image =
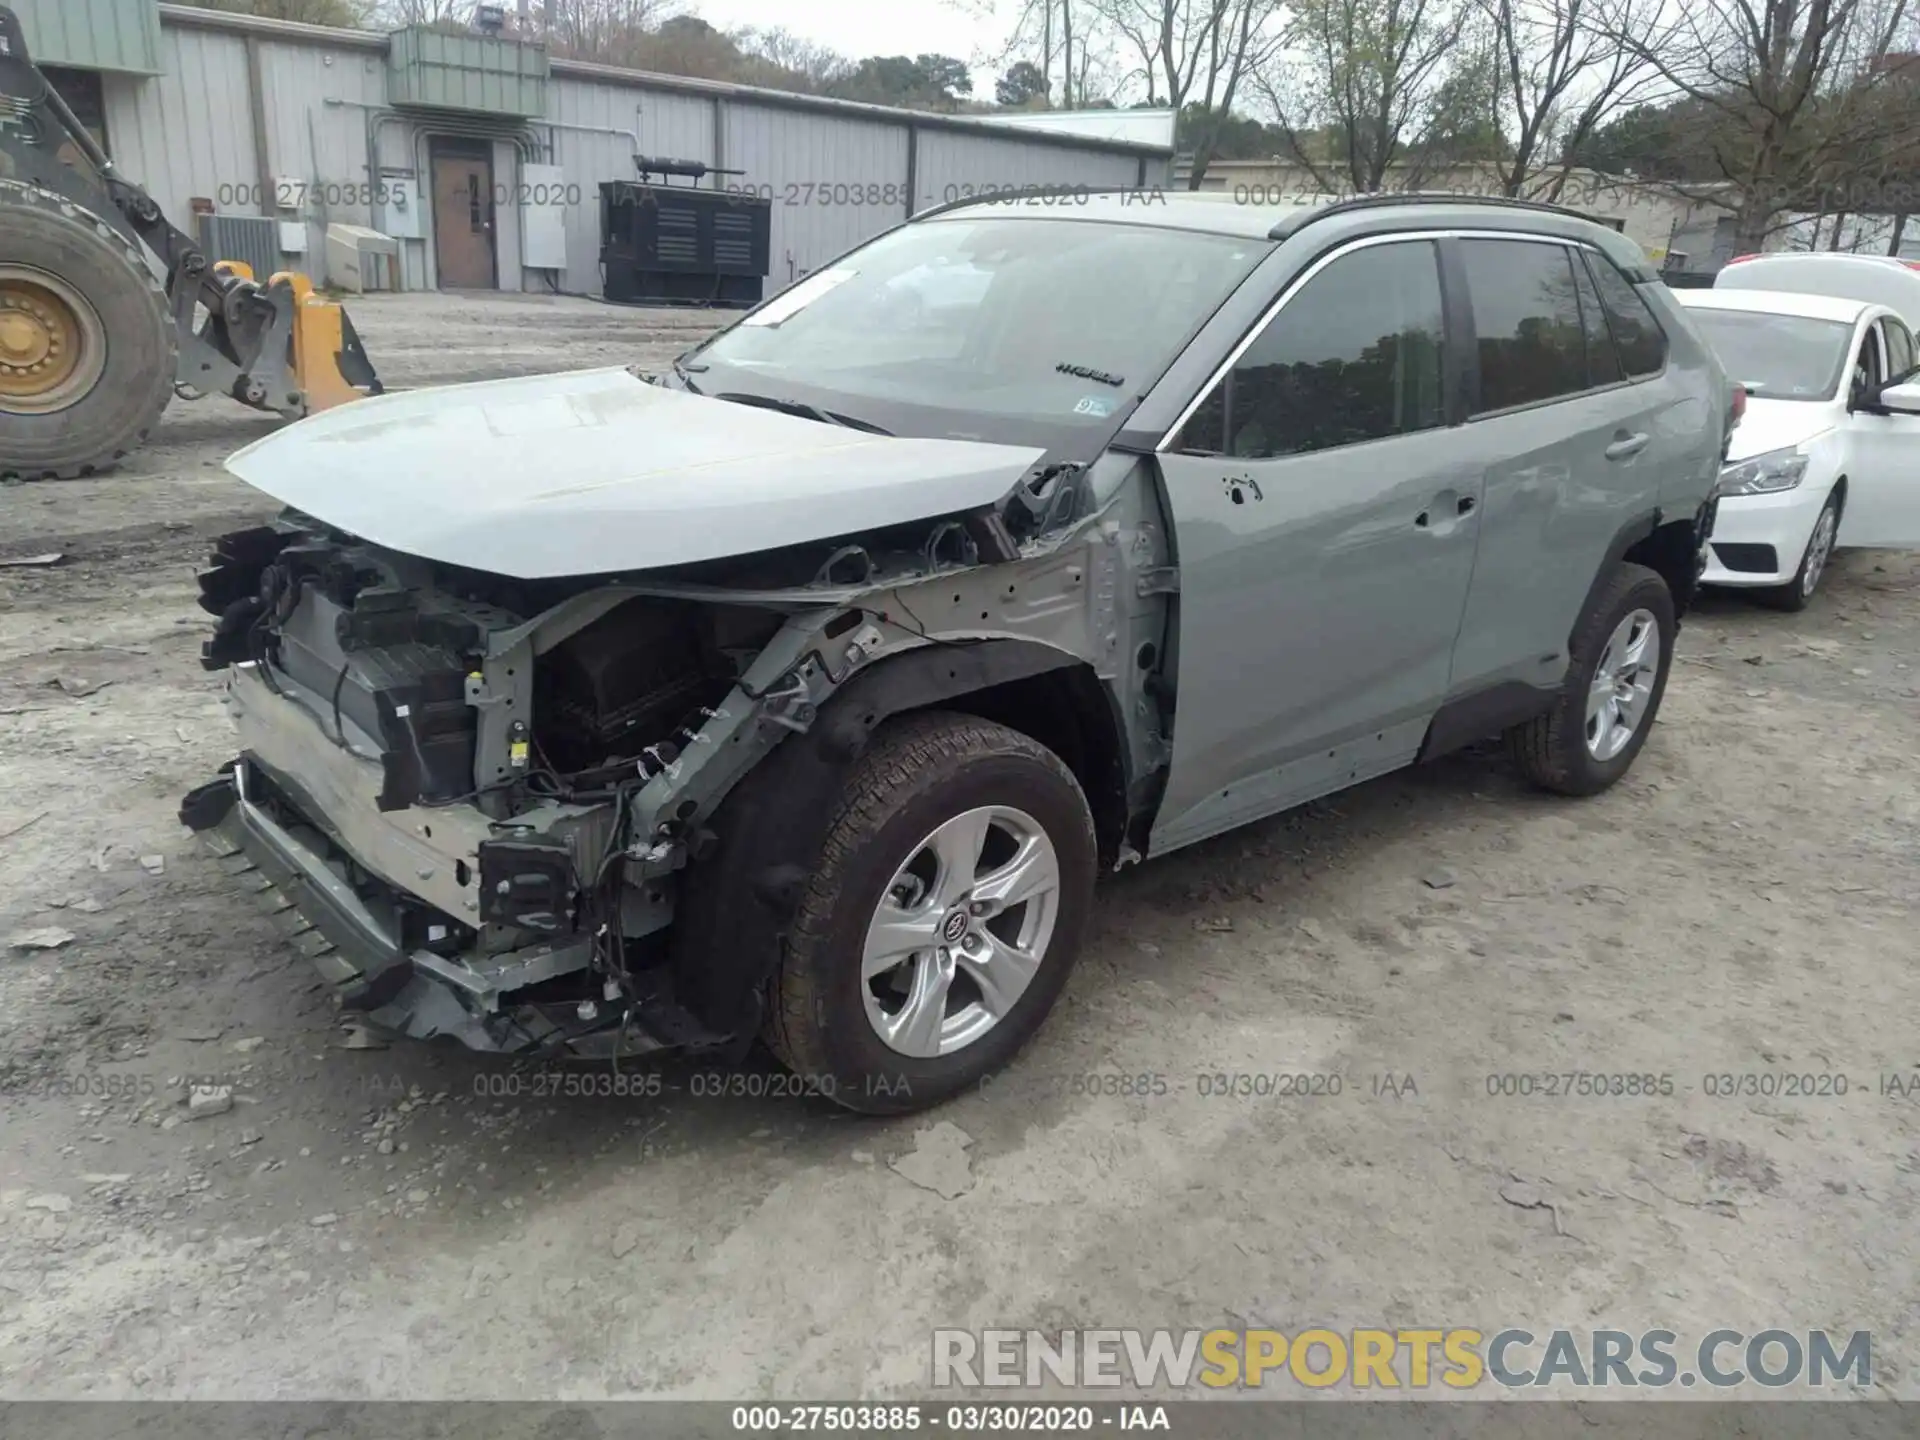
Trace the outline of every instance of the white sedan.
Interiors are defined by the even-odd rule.
[[[1915,340],[1906,323],[1889,306],[1824,296],[1753,289],[1714,289],[1675,292],[1733,379],[1749,392],[1745,415],[1733,433],[1703,580],[1709,584],[1750,588],[1780,608],[1799,610],[1811,600],[1835,546],[1920,548],[1920,387],[1904,384],[1916,366]]]

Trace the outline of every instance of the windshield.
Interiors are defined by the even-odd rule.
[[[1731,378],[1757,399],[1813,401],[1832,398],[1837,391],[1854,327],[1848,323],[1743,311],[1701,308],[1690,308],[1691,315]]]
[[[706,394],[748,393],[803,401],[901,433],[1052,445],[1101,426],[1156,379],[1193,332],[1272,247],[1262,240],[1129,224],[978,216],[903,226],[795,285],[690,357],[695,384]]]

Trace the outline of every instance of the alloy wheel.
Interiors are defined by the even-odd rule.
[[[950,1055],[976,1042],[1005,1018],[1029,987],[1045,959],[1060,908],[1060,861],[1044,828],[1028,814],[1011,806],[973,808],[944,822],[914,846],[886,886],[866,931],[860,979],[867,1018],[881,1041],[897,1053],[920,1058]]]
[[[1593,759],[1604,762],[1618,756],[1632,740],[1646,716],[1662,657],[1659,626],[1651,611],[1637,608],[1620,621],[1604,647],[1589,687],[1585,730],[1586,744]]]
[[[1830,506],[1822,511],[1809,542],[1802,568],[1801,593],[1803,598],[1811,598],[1831,556],[1837,529],[1837,516],[1835,510]]]

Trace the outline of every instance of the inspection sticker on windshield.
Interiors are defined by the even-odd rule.
[[[1116,403],[1109,397],[1098,395],[1088,395],[1078,400],[1074,407],[1075,414],[1099,417],[1112,415]]]
[[[859,272],[846,268],[835,268],[807,276],[742,321],[746,326],[777,326],[835,287],[853,278]]]

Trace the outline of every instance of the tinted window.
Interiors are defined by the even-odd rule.
[[[1478,342],[1480,397],[1475,413],[1548,400],[1587,390],[1587,358],[1570,251],[1559,244],[1518,241],[1467,240],[1462,247]]]
[[[1184,428],[1179,448],[1251,458],[1298,454],[1433,428],[1443,423],[1442,358],[1443,320],[1436,251],[1430,241],[1369,246],[1335,260],[1291,297]]]
[[[1853,393],[1858,394],[1878,388],[1884,378],[1881,372],[1881,357],[1873,329],[1869,326],[1862,331],[1856,353],[1852,376]]]
[[[1914,368],[1916,358],[1913,337],[1904,324],[1888,316],[1882,322],[1889,353],[1889,378],[1900,377]]]
[[[1834,396],[1847,360],[1852,327],[1844,323],[1748,311],[1697,306],[1691,310],[1695,324],[1731,379],[1743,386],[1753,398],[1773,400],[1822,400]]]
[[[1588,255],[1588,261],[1624,370],[1631,377],[1655,374],[1665,366],[1666,339],[1649,307],[1632,284],[1611,261],[1600,255]]]
[[[1587,378],[1590,386],[1597,387],[1615,383],[1624,378],[1616,348],[1591,275],[1586,265],[1576,260],[1573,266],[1585,345]]]

